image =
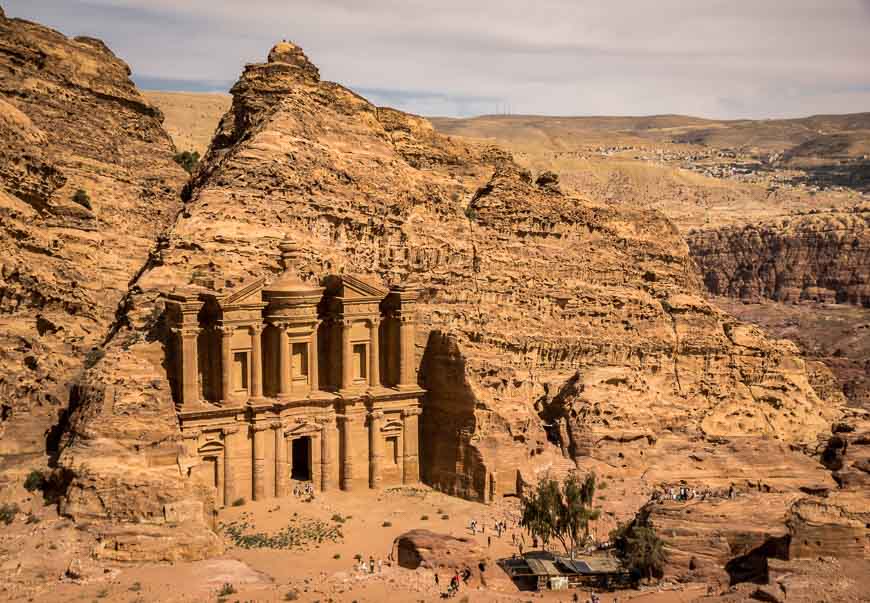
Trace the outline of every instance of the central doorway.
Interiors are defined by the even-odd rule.
[[[292,466],[291,479],[301,481],[309,481],[312,479],[311,470],[311,436],[304,436],[292,440]]]

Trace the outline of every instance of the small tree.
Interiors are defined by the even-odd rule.
[[[522,499],[522,512],[521,525],[534,537],[539,538],[546,547],[552,539],[558,539],[566,553],[572,553],[588,535],[589,522],[598,518],[600,512],[592,508],[595,489],[595,474],[589,474],[581,481],[577,474],[570,474],[561,486],[557,480],[549,479],[541,480],[532,494]]]
[[[174,160],[186,171],[190,174],[196,167],[200,158],[198,151],[184,151],[174,156]]]
[[[610,537],[618,554],[628,568],[639,576],[648,579],[661,576],[667,559],[663,542],[658,536],[649,519],[649,511],[643,508],[632,521],[621,525],[611,532]]]

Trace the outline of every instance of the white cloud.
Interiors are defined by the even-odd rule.
[[[625,114],[684,113],[714,117],[758,117],[870,110],[870,10],[866,1],[757,0],[753,2],[711,1],[539,0],[535,2],[496,0],[422,2],[418,0],[185,0],[5,0],[7,14],[41,21],[70,34],[88,33],[102,38],[143,78],[215,81],[235,81],[244,63],[262,60],[272,43],[286,37],[302,45],[324,77],[359,89],[374,90],[375,100],[417,112],[463,114],[494,111],[497,103],[510,103],[514,112],[553,114]]]

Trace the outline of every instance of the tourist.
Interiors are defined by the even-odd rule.
[[[378,568],[378,572],[379,574],[382,573],[382,569],[383,561],[380,559],[378,559],[377,564]]]
[[[369,565],[370,573],[373,574],[375,573],[375,562],[374,558],[370,555],[369,561]]]
[[[436,587],[439,585],[439,576],[437,572],[434,575],[434,580]]]
[[[488,536],[487,539],[487,543],[489,548],[491,545],[491,536]]]

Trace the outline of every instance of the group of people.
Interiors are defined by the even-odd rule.
[[[312,482],[305,482],[301,484],[295,484],[293,489],[293,493],[294,497],[299,498],[301,497],[306,498],[314,498],[314,488]]]
[[[723,490],[714,490],[710,488],[697,489],[682,485],[678,487],[671,487],[666,490],[657,490],[653,492],[652,499],[653,502],[660,502],[669,500],[682,502],[697,499],[704,501],[710,498],[723,498],[734,499],[736,495],[736,489],[732,483],[727,491]]]
[[[383,569],[383,561],[379,559],[375,561],[374,557],[370,556],[367,563],[362,557],[359,558],[359,562],[357,565],[357,570],[361,573],[375,574],[377,569],[377,573],[382,573]]]
[[[442,598],[450,598],[457,594],[461,584],[467,584],[472,575],[472,571],[466,567],[461,572],[456,570],[451,578],[446,592],[442,593]],[[437,587],[440,583],[439,576],[436,572],[433,578]]]

